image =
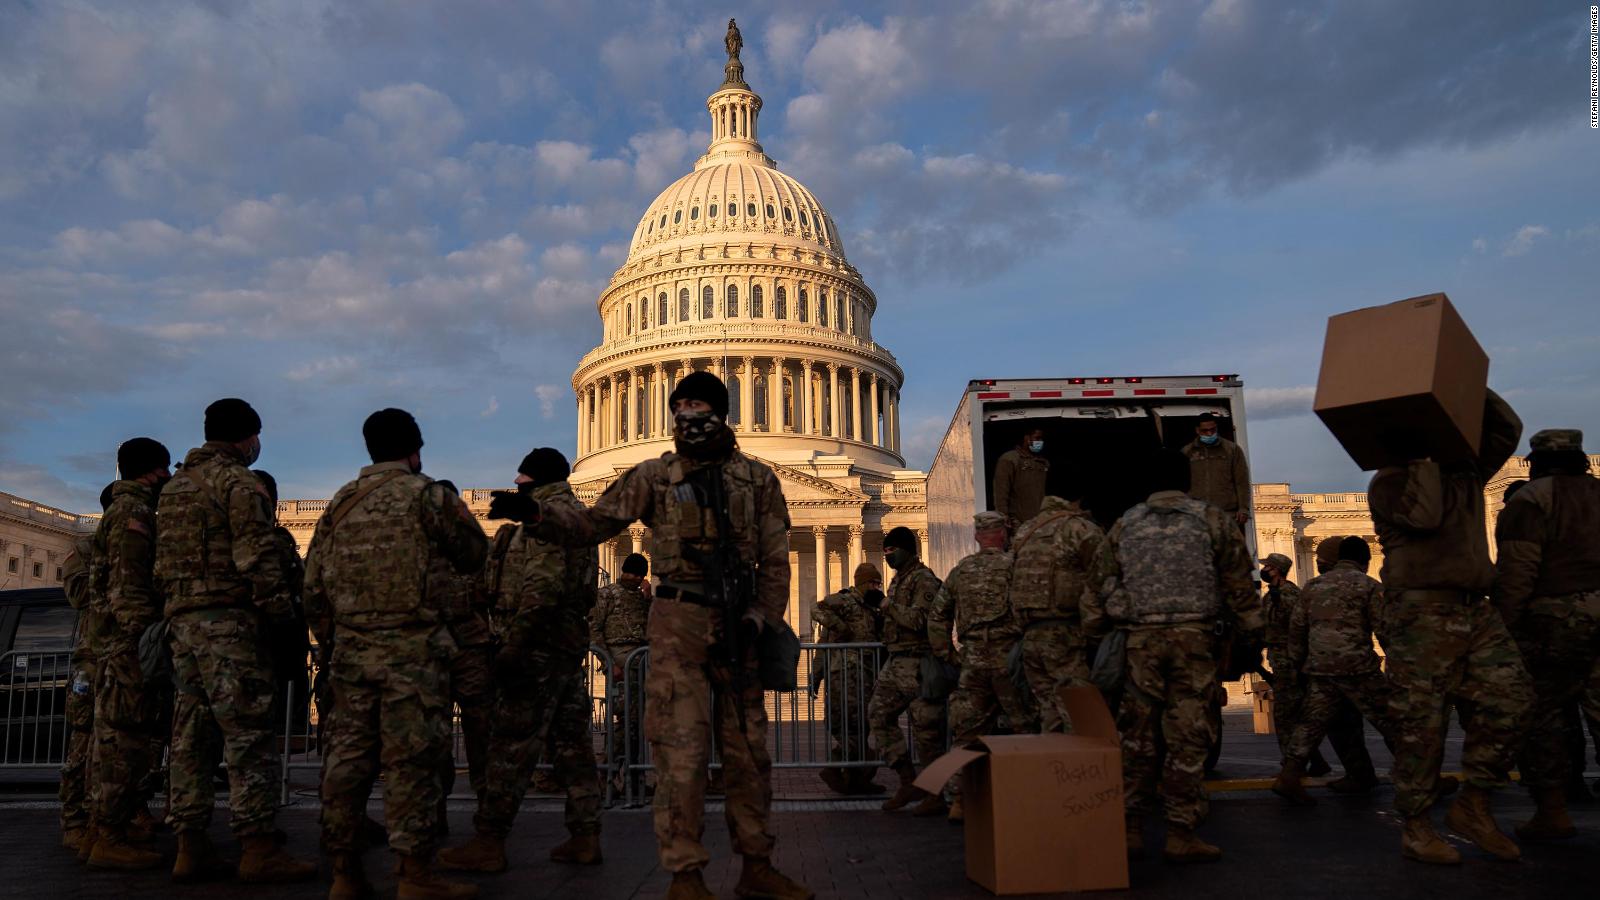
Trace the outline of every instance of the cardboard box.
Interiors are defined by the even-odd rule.
[[[1258,674],[1251,673],[1253,732],[1259,735],[1274,734],[1276,730],[1274,708],[1274,696],[1270,687]]]
[[[1061,692],[1075,731],[1071,734],[990,736],[982,738],[983,749],[956,749],[927,765],[915,785],[930,792],[940,791],[953,775],[962,771],[966,867],[968,878],[999,895],[1128,888],[1129,882],[1125,837],[1120,742],[1110,714],[1097,689],[1068,687]]]
[[[1314,405],[1315,412],[1361,468],[1371,470],[1426,454],[1442,462],[1475,458],[1481,436],[1489,359],[1444,293],[1437,293],[1333,316],[1329,319]]]

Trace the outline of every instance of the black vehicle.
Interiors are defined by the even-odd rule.
[[[78,612],[71,608],[61,587],[19,590],[0,591],[0,767],[57,767],[64,761],[66,742],[66,698],[73,676],[70,659]]]

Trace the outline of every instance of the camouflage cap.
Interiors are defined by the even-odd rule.
[[[1582,431],[1578,429],[1545,429],[1534,434],[1530,440],[1530,448],[1532,452],[1582,452]]]
[[[976,531],[985,531],[1005,527],[1006,523],[1005,517],[998,512],[988,511],[974,515],[974,527]]]
[[[1339,547],[1345,536],[1337,535],[1323,539],[1316,545],[1315,556],[1318,563],[1330,568],[1339,561]]]
[[[1258,561],[1261,566],[1270,566],[1277,570],[1279,574],[1286,576],[1292,568],[1293,562],[1288,556],[1278,553],[1273,553]]]

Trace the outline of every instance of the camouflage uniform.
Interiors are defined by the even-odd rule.
[[[497,694],[492,720],[486,789],[474,820],[478,833],[502,839],[509,834],[542,752],[547,750],[556,780],[566,790],[566,826],[573,835],[599,834],[600,793],[589,726],[591,705],[582,671],[588,644],[588,617],[594,603],[599,564],[594,548],[568,549],[523,530],[517,539],[525,544],[516,554],[522,562],[514,604],[508,607],[502,625],[502,643],[495,660]],[[531,495],[549,513],[582,509],[567,481],[540,486]],[[502,591],[512,572],[502,575]]]
[[[213,814],[215,750],[210,744],[211,722],[220,727],[229,780],[232,830],[241,838],[273,832],[279,771],[271,711],[274,694],[272,663],[266,651],[262,615],[279,622],[292,616],[282,554],[273,534],[274,524],[269,497],[233,444],[210,440],[187,454],[183,466],[160,494],[161,534],[156,546],[155,574],[165,596],[177,690],[169,768],[170,796],[169,818],[177,832],[205,831]]]
[[[527,544],[522,538],[522,526],[508,523],[500,526],[495,533],[484,565],[482,582],[487,595],[486,601],[493,636],[497,638],[504,621],[516,607],[523,564],[524,549]]]
[[[1287,649],[1290,621],[1303,596],[1299,587],[1286,580],[1279,588],[1268,590],[1262,597],[1266,623],[1265,642],[1268,663],[1271,670],[1272,710],[1276,734],[1281,754],[1287,756],[1295,727],[1302,717],[1307,690],[1306,675],[1291,662]],[[1346,772],[1364,776],[1373,771],[1372,759],[1366,747],[1360,712],[1347,701],[1340,700],[1326,729],[1327,737]],[[1328,767],[1319,747],[1312,747],[1308,758],[1314,766]]]
[[[993,482],[995,511],[1006,518],[1008,526],[1013,529],[1037,515],[1045,498],[1049,467],[1049,461],[1021,448],[1014,448],[1002,455],[997,462]]]
[[[614,744],[620,753],[625,747],[628,758],[640,759],[643,746],[642,718],[644,697],[636,681],[633,696],[623,696],[627,683],[625,670],[630,657],[636,650],[646,645],[650,600],[642,591],[642,585],[632,586],[613,581],[600,589],[591,620],[591,643],[605,648],[611,662],[611,670],[607,673]]]
[[[933,654],[933,648],[928,642],[928,615],[939,592],[939,577],[918,558],[896,571],[883,602],[883,645],[890,658],[879,671],[867,709],[867,725],[871,728],[870,745],[891,769],[900,769],[911,764],[911,757],[907,754],[905,730],[900,727],[900,713],[907,713],[911,721],[911,738],[916,747],[918,763],[930,763],[944,753],[944,702],[922,699],[922,658]]]
[[[60,782],[61,825],[64,832],[87,828],[99,789],[93,777],[93,735],[95,684],[99,676],[95,636],[98,630],[92,581],[93,535],[86,535],[75,540],[63,566],[63,583],[69,603],[78,613],[74,647],[71,659],[72,679],[65,701],[65,712],[69,733]]]
[[[1515,447],[1521,425],[1507,409],[1497,417],[1490,407],[1479,462],[1445,465],[1425,460],[1379,469],[1369,487],[1369,502],[1384,556],[1381,578],[1386,592],[1383,635],[1397,736],[1393,773],[1398,811],[1408,818],[1423,816],[1435,799],[1449,705],[1456,703],[1465,731],[1462,765],[1469,786],[1486,790],[1505,784],[1525,714],[1534,699],[1521,656],[1499,613],[1486,601],[1495,573],[1488,553],[1483,489],[1486,475],[1499,469]]]
[[[1085,629],[1098,634],[1107,620],[1127,629],[1127,681],[1119,716],[1127,813],[1135,818],[1151,811],[1159,774],[1168,824],[1193,829],[1204,817],[1208,804],[1202,784],[1204,761],[1216,734],[1206,707],[1218,680],[1214,622],[1230,614],[1244,632],[1264,627],[1259,600],[1250,578],[1250,560],[1241,530],[1224,510],[1174,491],[1161,491],[1129,510],[1110,532],[1096,572],[1103,576],[1101,595],[1085,602]],[[1158,772],[1158,727],[1166,747],[1164,772]]]
[[[358,844],[370,790],[380,765],[386,776],[385,805],[390,847],[408,857],[430,858],[434,847],[440,783],[439,764],[449,741],[448,666],[455,647],[446,624],[445,600],[432,592],[440,558],[460,573],[481,567],[487,544],[475,519],[458,497],[400,460],[369,465],[335,494],[317,525],[307,552],[306,611],[319,628],[318,643],[333,647],[328,662],[333,708],[325,733],[321,820],[323,846],[334,855],[353,852]]]
[[[828,657],[825,673],[826,697],[826,716],[833,743],[834,759],[849,762],[868,761],[865,711],[874,692],[878,671],[875,649],[835,650]],[[876,612],[868,607],[859,590],[851,587],[830,595],[814,608],[811,618],[822,626],[822,642],[831,644],[876,643],[880,640],[881,624]]]
[[[450,698],[458,713],[467,760],[470,788],[479,799],[484,793],[494,687],[490,669],[493,641],[489,626],[479,610],[483,600],[481,567],[468,575],[458,574],[444,557],[435,557],[430,572],[430,593],[440,598],[449,631],[456,646],[449,665]],[[441,769],[443,793],[447,797],[452,791],[457,776],[452,732],[452,740]]]
[[[115,483],[112,502],[95,531],[92,569],[94,613],[99,621],[99,677],[95,692],[94,728],[95,764],[98,787],[94,817],[99,827],[117,833],[130,823],[144,800],[139,787],[156,764],[151,755],[152,727],[158,716],[157,693],[147,687],[139,661],[138,644],[147,627],[161,620],[161,600],[151,577],[157,534],[152,489],[135,481],[122,480]]]
[[[302,601],[305,571],[294,537],[288,529],[280,525],[274,528],[274,536],[284,568],[284,581],[293,611],[291,618],[267,624],[268,641],[273,667],[275,692],[272,717],[275,729],[287,721],[290,735],[306,735],[309,731],[308,711],[310,696],[310,683],[307,665],[309,653],[309,633]]]
[[[1009,601],[1010,610],[1023,631],[1021,638],[1024,670],[1046,732],[1063,731],[1069,727],[1069,716],[1056,695],[1060,687],[1089,685],[1088,653],[1080,606],[1098,588],[1092,573],[1104,547],[1105,533],[1081,506],[1054,496],[1045,499],[1038,516],[1020,527],[1012,544],[1014,562]]]
[[[637,519],[650,528],[650,558],[659,583],[649,620],[650,663],[646,686],[645,733],[650,742],[658,780],[653,812],[662,868],[675,873],[703,868],[710,857],[700,842],[711,731],[714,722],[727,784],[726,812],[734,850],[747,857],[769,858],[775,842],[769,829],[771,760],[766,748],[767,716],[753,648],[747,648],[742,660],[730,661],[719,646],[725,627],[723,610],[703,605],[703,574],[690,555],[715,548],[720,515],[704,505],[707,480],[719,474],[739,558],[756,567],[753,606],[769,623],[782,621],[789,595],[789,516],[778,478],[771,469],[734,449],[723,461],[697,461],[671,452],[637,465],[624,474],[588,509],[560,505],[547,510],[538,532],[573,545],[594,545],[616,536]],[[742,666],[742,689],[735,695],[732,665]]]
[[[1534,690],[1533,708],[1517,760],[1523,782],[1532,789],[1564,787],[1573,767],[1562,739],[1562,713],[1583,700],[1591,674],[1600,677],[1597,655],[1600,651],[1600,480],[1588,474],[1557,474],[1533,479],[1508,502],[1496,525],[1498,553],[1494,599],[1520,645]]]
[[[1190,459],[1191,481],[1189,496],[1206,502],[1231,515],[1242,511],[1249,513],[1252,509],[1251,481],[1247,462],[1243,451],[1236,443],[1221,437],[1214,445],[1203,444],[1197,438],[1181,450]]]
[[[1350,701],[1392,746],[1394,734],[1389,705],[1389,689],[1372,644],[1382,587],[1353,561],[1340,561],[1336,566],[1307,583],[1301,602],[1294,607],[1286,650],[1291,668],[1307,676],[1304,704],[1290,740],[1285,757],[1303,762],[1321,742],[1344,699]],[[1359,775],[1370,778],[1370,771]]]
[[[951,664],[958,662],[951,638],[952,626],[961,643],[959,654],[960,678],[948,704],[953,742],[962,747],[995,730],[999,713],[1004,713],[1014,733],[1032,733],[1037,727],[1037,714],[1031,698],[1012,681],[1007,656],[1022,636],[1022,629],[1012,617],[1008,603],[1012,580],[1013,556],[1004,550],[984,548],[958,562],[940,587],[928,616],[928,634],[933,653]]]

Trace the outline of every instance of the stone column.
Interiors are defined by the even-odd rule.
[[[827,570],[826,539],[828,531],[828,526],[812,526],[815,550],[815,571],[814,602],[819,603],[828,595],[827,584]]]
[[[880,412],[879,395],[879,381],[876,373],[872,371],[869,375],[871,429],[871,444],[882,447],[882,431],[879,419]]]
[[[662,363],[658,362],[653,365],[653,376],[655,384],[654,394],[651,399],[652,412],[655,422],[655,426],[652,434],[656,437],[664,437],[668,431],[668,424],[670,417],[664,413],[665,408],[666,384],[665,368]]]
[[[617,377],[616,373],[611,373],[606,376],[607,389],[603,401],[605,417],[603,436],[603,443],[609,447],[616,445],[617,419],[615,412]]]
[[[780,357],[776,357],[771,360],[770,373],[768,377],[768,433],[777,434],[783,433],[784,419],[783,387],[784,375],[784,360]]]
[[[827,366],[828,374],[828,401],[829,427],[830,437],[841,438],[841,424],[840,407],[838,399],[838,364],[829,362]]]
[[[861,406],[861,370],[857,367],[851,367],[851,422],[852,426],[851,437],[857,441],[863,441]]]
[[[586,421],[584,410],[585,403],[582,391],[575,393],[577,418],[575,436],[575,449],[576,455],[581,457],[585,452],[585,443],[584,428]]]
[[[849,549],[846,562],[844,578],[847,584],[853,584],[853,570],[864,561],[863,544],[864,526],[860,524],[848,526],[849,538]]]
[[[920,558],[925,562],[928,558],[929,552],[928,537],[928,533],[926,529],[919,529],[917,533],[920,549]]]
[[[802,359],[799,379],[802,387],[801,398],[801,406],[797,430],[801,434],[812,435],[812,407],[811,372],[814,360],[809,359]]]
[[[643,541],[645,533],[645,528],[641,525],[634,525],[629,527],[628,533],[632,544],[632,553],[643,553]]]
[[[586,388],[586,395],[590,417],[587,424],[590,451],[592,452],[597,449],[600,442],[598,432],[600,421],[598,410],[598,382],[591,380]]]
[[[894,387],[890,386],[886,393],[887,411],[886,422],[888,433],[889,449],[897,453],[899,452],[899,427],[898,404],[898,394]]]
[[[742,367],[740,391],[741,400],[740,404],[739,431],[748,433],[753,431],[756,421],[753,405],[754,395],[754,358],[746,355],[742,360]]]

